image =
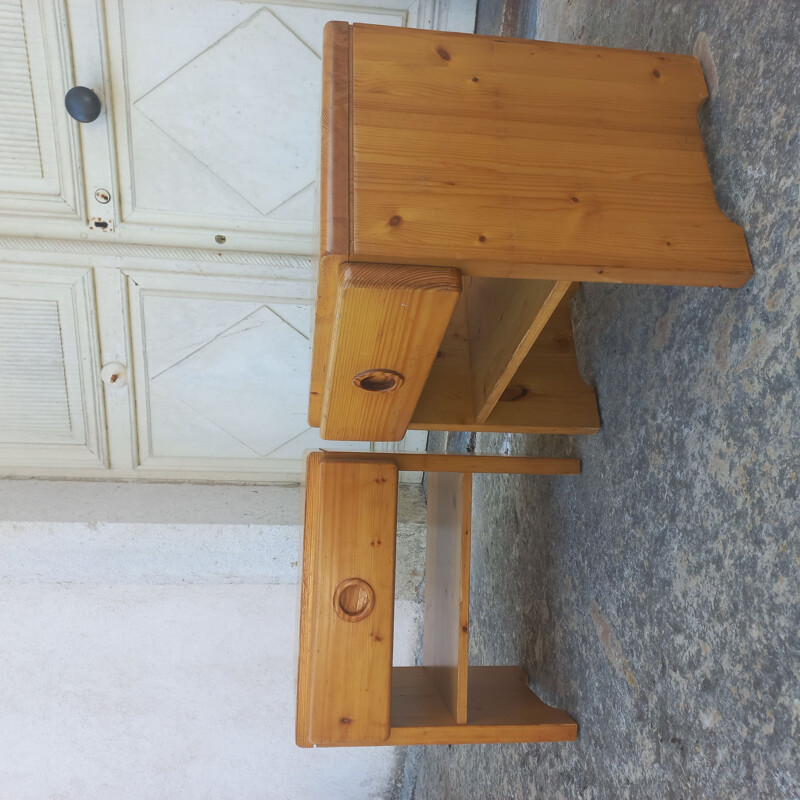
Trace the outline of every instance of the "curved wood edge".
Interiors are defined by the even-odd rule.
[[[347,255],[349,247],[350,221],[350,97],[351,45],[350,26],[344,22],[327,22],[323,32],[323,75],[321,123],[320,218],[320,255]]]
[[[321,118],[321,139],[319,233],[319,255],[316,304],[308,420],[311,427],[319,427],[321,420],[323,392],[336,290],[336,280],[339,263],[347,260],[350,234],[350,108],[351,28],[347,22],[330,21],[323,29],[323,76]]]

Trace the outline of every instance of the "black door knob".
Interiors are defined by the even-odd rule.
[[[98,118],[101,112],[101,104],[100,100],[93,90],[82,86],[77,86],[70,89],[65,96],[65,106],[70,116],[79,122],[86,123],[91,122]]]

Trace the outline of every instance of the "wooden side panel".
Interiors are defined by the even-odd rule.
[[[348,255],[350,224],[350,136],[349,132],[350,116],[350,28],[345,22],[330,22],[325,25],[323,35],[323,78],[321,124],[320,224],[320,254]]]
[[[468,455],[445,453],[421,453],[399,452],[389,453],[339,452],[325,451],[325,456],[339,460],[354,461],[373,460],[393,462],[400,471],[423,471],[421,472],[526,474],[537,475],[579,475],[581,470],[580,460],[576,458],[527,457],[515,456],[485,455]]]
[[[338,264],[348,258],[350,231],[350,35],[350,26],[343,22],[328,22],[323,31],[323,77],[321,123],[321,145],[319,211],[320,244],[311,385],[309,400],[309,423],[317,428],[320,423],[326,362],[328,355]]]
[[[396,441],[403,437],[436,355],[441,340],[461,290],[461,279],[458,270],[346,263],[341,268],[322,409],[321,434],[324,439],[373,441],[377,440]]]
[[[741,286],[753,273],[742,229],[726,218],[718,208],[695,113],[708,94],[699,63],[693,57],[527,41],[509,42],[492,38],[358,25],[353,28],[352,114],[353,202],[351,257],[357,260],[459,267],[465,275],[558,280]]]
[[[531,347],[571,285],[569,282],[511,279],[496,279],[475,277],[466,280],[464,292],[466,298],[473,405],[476,423],[484,423],[514,376]]]
[[[308,619],[301,626],[306,644],[305,654],[301,651],[302,702],[297,709],[307,713],[308,741],[315,744],[384,741],[389,735],[393,627],[397,469],[392,462],[345,462],[323,459],[320,465],[316,527],[312,534],[311,562],[304,564],[303,582],[313,581],[313,590],[303,610]],[[365,581],[374,594],[370,614],[357,621],[347,620],[336,612],[334,599],[342,582],[355,578]]]
[[[411,422],[409,429],[591,434],[598,431],[600,424],[595,391],[584,382],[579,373],[567,294],[561,302],[540,334],[485,423],[478,423],[474,417],[474,406],[472,398],[466,311],[463,301],[458,304],[438,351],[436,360]]]
[[[432,472],[428,477],[428,512],[425,587],[425,611],[423,641],[423,664],[456,723],[465,723],[467,719],[467,696],[469,625],[469,586],[471,523],[472,478],[470,474]]]

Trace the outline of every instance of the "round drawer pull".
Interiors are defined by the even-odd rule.
[[[336,588],[333,599],[334,610],[341,619],[350,622],[357,622],[367,617],[373,609],[375,597],[373,588],[364,580],[357,578],[351,578],[343,581]]]
[[[355,386],[369,392],[387,392],[398,388],[404,383],[404,376],[397,371],[385,369],[372,369],[361,372],[352,379]]]

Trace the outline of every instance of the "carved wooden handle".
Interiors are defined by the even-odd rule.
[[[396,371],[387,369],[372,369],[361,372],[354,376],[353,382],[355,386],[369,392],[388,392],[398,388],[404,383],[404,376],[400,373]]]
[[[357,622],[367,617],[373,610],[375,597],[374,590],[366,581],[358,578],[350,578],[341,582],[336,588],[333,599],[334,610],[341,619],[350,622]]]

